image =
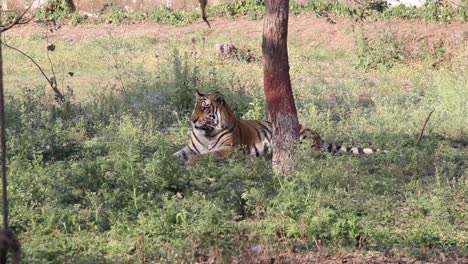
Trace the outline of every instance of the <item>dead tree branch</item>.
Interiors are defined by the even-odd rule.
[[[431,116],[434,111],[435,110],[432,110],[427,117],[424,123],[418,138],[416,144],[417,145],[419,145],[420,142],[424,133],[426,127],[429,120]]]
[[[7,26],[0,27],[0,32],[2,33],[12,28],[16,25],[21,24],[25,24],[30,22],[34,17],[34,16],[29,17],[31,18],[24,18],[24,17],[28,12],[31,8],[35,1],[36,0],[33,0],[28,7]]]
[[[207,19],[206,12],[206,8],[208,1],[209,0],[199,0],[200,8],[201,8],[202,18],[207,24],[210,29],[211,27],[209,21]]]
[[[30,60],[38,69],[43,76],[47,81],[49,85],[53,90],[55,94],[55,98],[58,103],[62,103],[65,102],[65,98],[60,91],[57,86],[57,82],[54,71],[52,62],[49,55],[49,46],[47,52],[47,56],[49,60],[50,63],[53,76],[50,78],[48,77],[42,68],[32,57],[21,50],[12,46],[9,45],[3,41],[1,41],[1,44],[9,48],[18,52]]]

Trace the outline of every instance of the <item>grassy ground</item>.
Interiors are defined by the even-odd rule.
[[[263,100],[260,38],[242,32],[240,27],[228,31],[200,29],[180,32],[173,38],[160,35],[134,36],[122,34],[86,38],[76,41],[53,40],[57,47],[51,55],[61,88],[70,101],[59,107],[54,103],[52,94],[45,81],[30,62],[13,51],[4,49],[9,145],[9,190],[11,205],[11,224],[22,239],[25,263],[137,263],[154,262],[171,263],[205,261],[216,258],[217,262],[249,262],[257,256],[315,252],[365,252],[436,260],[468,254],[468,187],[468,122],[468,79],[467,48],[463,41],[454,47],[431,45],[408,51],[405,39],[395,36],[389,39],[384,32],[345,32],[357,42],[350,48],[331,48],[325,40],[333,37],[333,32],[321,36],[324,40],[312,46],[291,34],[289,46],[292,82],[302,123],[319,131],[325,139],[343,144],[365,146],[370,145],[386,149],[388,153],[359,158],[349,155],[327,155],[315,160],[304,146],[298,155],[295,176],[288,178],[276,177],[271,173],[268,156],[252,162],[237,154],[225,160],[206,157],[192,166],[184,167],[171,155],[187,141],[190,128],[187,119],[193,105],[194,90],[223,92],[240,118],[268,118]],[[20,35],[12,33],[7,36],[8,43],[26,51],[48,69],[43,34]],[[246,55],[248,48],[256,61],[220,57],[213,48],[215,43],[235,42]],[[425,118],[432,109],[433,113],[421,145],[415,144]]]
[[[421,19],[429,22],[442,22],[447,23],[455,21],[468,21],[468,8],[466,0],[457,5],[450,2],[428,2],[419,8],[401,5],[395,6],[388,6],[385,1],[375,0],[358,1],[316,0],[297,1],[290,0],[290,13],[294,15],[305,14],[313,14],[319,16],[326,16],[331,15],[343,17],[350,17],[360,20],[369,20],[395,18],[412,19]],[[123,8],[112,3],[103,5],[99,13],[91,16],[74,12],[64,0],[51,0],[44,6],[36,11],[36,15],[39,19],[65,21],[73,24],[94,23],[131,23],[137,21],[150,21],[158,23],[176,25],[180,26],[189,24],[200,19],[200,11],[196,8],[185,10],[174,10],[164,7],[152,8],[142,11],[128,12]],[[251,19],[259,19],[263,17],[266,2],[262,0],[241,0],[225,4],[208,4],[207,11],[209,17],[221,17],[236,18],[240,16],[246,16]]]

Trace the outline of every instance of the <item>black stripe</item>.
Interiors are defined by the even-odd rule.
[[[311,130],[307,128],[308,129],[302,129],[300,132],[299,136],[303,138],[301,139],[305,139],[310,135],[311,131]]]
[[[257,133],[258,138],[261,142],[262,140],[262,138],[260,134],[259,128],[255,128],[255,129]]]
[[[192,132],[192,134],[196,140],[197,140],[200,145],[202,145],[200,141],[194,132]]]
[[[261,142],[262,139],[260,134],[259,129],[252,124],[250,122],[246,121],[247,124],[249,124],[249,126],[253,127],[253,128],[257,133],[258,138]],[[258,122],[255,123],[259,124]]]
[[[222,146],[227,140],[228,142],[229,138],[225,140],[219,145]]]
[[[332,144],[329,144],[327,148],[328,153],[329,152],[332,152],[332,146],[333,148]]]
[[[371,149],[373,153],[378,151],[377,150],[376,148],[375,148],[371,148]]]
[[[271,131],[266,126],[259,122],[258,124],[263,128],[263,132],[265,136],[267,139],[267,140],[271,141]]]
[[[341,146],[337,145],[333,145],[335,146],[335,148],[333,152],[336,153],[340,150]]]
[[[351,151],[351,147],[346,147],[346,152],[350,152]]]
[[[259,157],[259,150],[257,149],[255,144],[253,144],[253,147],[255,151],[255,156],[258,157]]]
[[[216,136],[220,133],[224,131],[225,130],[221,130],[212,135],[207,134],[206,137],[207,137],[211,138]]]
[[[182,150],[182,155],[184,159],[184,160],[188,160],[187,154],[186,154],[184,150]]]
[[[229,131],[225,131],[222,135],[219,136],[216,142],[211,149],[214,149],[217,145],[223,136],[224,137],[227,133],[228,135]]]
[[[256,127],[252,124],[250,122],[246,121],[246,123],[254,129],[257,133],[258,138],[261,142],[262,140],[262,139],[259,131],[257,127]],[[258,122],[255,123],[259,124]]]
[[[216,106],[213,106],[211,111],[210,114],[212,114],[214,116],[213,120],[219,119],[218,118],[218,110]]]
[[[357,148],[358,150],[359,155],[365,154],[364,153],[362,148],[361,148]]]
[[[196,154],[200,154],[200,153],[196,146],[193,142],[190,142],[194,148],[195,150],[195,151],[190,147],[190,143],[188,146],[188,147],[192,152]]]
[[[221,139],[223,137],[227,134],[232,133],[235,127],[236,127],[237,121],[236,122],[230,129],[226,131],[221,135],[218,138],[215,144],[211,149],[215,148]]]

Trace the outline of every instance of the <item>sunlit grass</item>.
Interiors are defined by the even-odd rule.
[[[206,30],[187,33],[176,39],[120,36],[109,36],[70,42],[53,40],[57,47],[51,56],[60,85],[71,102],[61,107],[54,104],[48,84],[29,61],[8,49],[4,49],[8,123],[11,212],[11,223],[22,239],[26,263],[138,263],[144,260],[158,262],[192,262],[202,259],[210,252],[217,252],[220,262],[226,262],[256,245],[261,245],[269,253],[316,250],[367,250],[431,258],[442,252],[450,256],[467,254],[467,146],[468,118],[466,65],[433,67],[424,63],[400,63],[392,68],[358,69],[356,51],[313,47],[292,40],[289,47],[292,83],[301,122],[320,132],[324,139],[350,145],[370,145],[386,149],[388,153],[359,158],[350,155],[324,156],[315,160],[304,145],[298,155],[296,174],[290,178],[277,178],[271,173],[267,156],[253,162],[237,154],[223,161],[207,156],[188,168],[180,165],[171,155],[188,140],[189,125],[187,121],[193,102],[193,91],[222,91],[239,116],[261,117],[266,115],[263,96],[260,40],[241,34],[230,34],[229,40],[221,34],[208,35]],[[7,36],[9,43],[29,53],[49,72],[44,38]],[[220,57],[214,47],[216,43],[230,41],[243,49],[251,49],[258,60],[251,63],[245,61]],[[434,111],[420,146],[415,144],[425,118]],[[67,84],[74,92],[66,92]]]

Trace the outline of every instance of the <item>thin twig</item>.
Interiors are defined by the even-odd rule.
[[[321,248],[318,242],[315,237],[316,236],[312,236],[313,239],[318,250],[319,251],[321,251]]]
[[[41,66],[30,56],[24,52],[19,49],[14,47],[7,44],[3,41],[1,41],[1,44],[5,46],[18,52],[27,58],[38,68],[40,72],[43,76],[48,82],[50,86],[53,90],[54,91],[56,96],[60,101],[60,102],[64,102],[65,100],[64,96],[61,93],[58,89],[56,84],[55,77],[54,75],[53,79],[52,79],[47,76]]]
[[[454,5],[458,7],[464,8],[468,7],[465,5],[461,5],[459,4],[454,1],[450,0],[447,1]]]
[[[206,8],[208,1],[209,0],[199,0],[199,2],[201,10],[202,18],[207,24],[210,29],[211,27],[209,21],[207,19],[206,12]]]
[[[21,21],[26,13],[29,11],[33,4],[34,4],[35,0],[33,0],[23,13],[16,17],[15,20],[8,25],[0,28],[0,32],[4,32],[10,29],[16,25],[19,24],[25,24],[29,22],[34,18],[32,16],[30,19],[23,21]]]
[[[431,116],[434,111],[435,110],[432,110],[427,117],[424,123],[418,138],[416,144],[416,145],[420,145],[419,144],[421,140],[427,124]]]
[[[20,50],[14,47],[9,45],[3,41],[1,41],[2,45],[3,45],[20,53],[24,56],[31,60],[31,62],[33,62],[40,71],[42,75],[45,77],[50,84],[51,81],[44,72],[42,68],[39,65],[32,57]]]
[[[53,64],[51,59],[50,56],[49,51],[50,53],[49,44],[49,39],[47,35],[46,34],[47,44],[47,57],[49,61],[50,66],[53,78],[52,76],[51,80],[52,80],[54,85],[58,90],[57,85],[57,80],[56,75],[55,73]]]

